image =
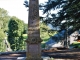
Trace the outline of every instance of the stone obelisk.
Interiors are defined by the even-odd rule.
[[[40,34],[39,21],[39,1],[37,0],[29,0],[29,10],[28,23],[28,39],[26,40],[27,44],[27,59],[25,60],[43,60],[41,57],[41,41]]]

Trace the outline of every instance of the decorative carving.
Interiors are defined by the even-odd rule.
[[[39,27],[38,27],[32,26],[34,27],[30,27],[29,26],[28,31],[32,31],[39,30]]]
[[[31,37],[33,38],[29,38],[25,41],[31,44],[37,44],[41,42],[42,42],[41,38],[33,37],[35,38]]]

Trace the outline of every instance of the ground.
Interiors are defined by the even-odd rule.
[[[72,60],[80,60],[80,49],[61,49],[63,50],[58,50],[48,51],[42,52],[42,56],[49,57],[53,57],[54,59],[55,60],[61,59],[62,60],[62,59],[67,60],[67,59]],[[26,52],[19,52],[17,53],[8,53],[6,54],[4,53],[0,55],[0,60],[11,60],[9,59],[13,60],[17,60],[17,57],[26,57]]]
[[[63,50],[59,50],[55,51],[55,50],[52,52],[53,51],[49,52],[51,51],[47,52],[49,51],[43,52],[44,57],[45,56],[53,57],[55,59],[65,59],[76,60],[80,60],[80,49],[67,49]]]

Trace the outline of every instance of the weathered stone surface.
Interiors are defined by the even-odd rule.
[[[41,38],[36,37],[32,37],[27,39],[27,43],[32,44],[37,44],[41,42],[42,41]]]
[[[42,41],[40,37],[40,33],[39,22],[39,4],[38,0],[29,0],[29,12],[28,25],[28,39],[26,40],[27,44],[27,59],[25,60],[43,60],[41,57],[41,41]]]

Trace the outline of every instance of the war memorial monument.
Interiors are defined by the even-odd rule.
[[[29,9],[28,22],[28,39],[26,40],[27,44],[27,54],[26,52],[27,56],[26,60],[43,60],[41,57],[41,41],[42,41],[40,37],[40,33],[39,22],[40,18],[39,20],[39,0],[29,0]]]

